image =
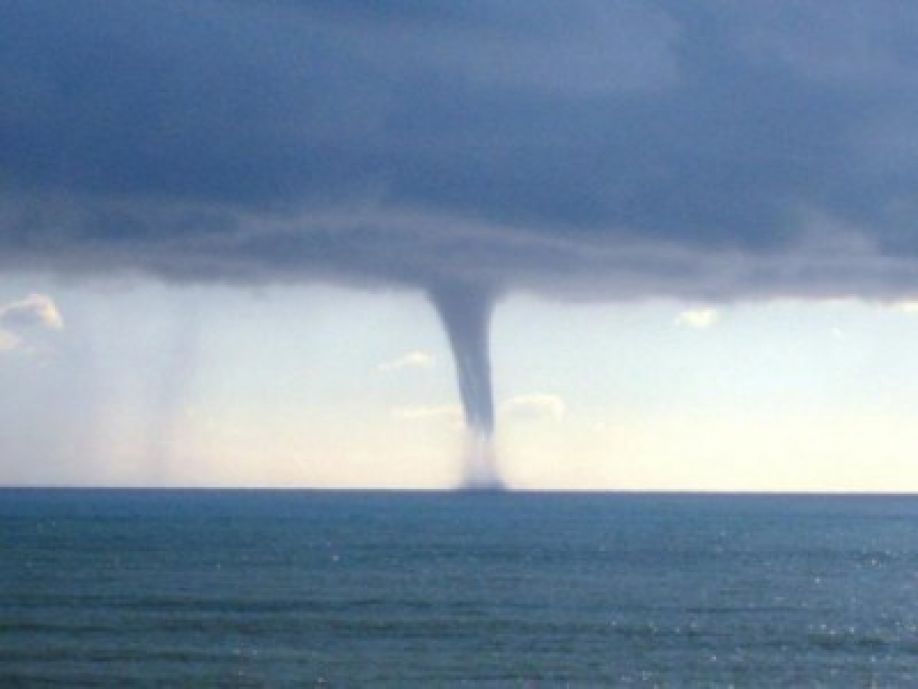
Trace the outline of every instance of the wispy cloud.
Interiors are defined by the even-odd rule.
[[[381,372],[388,372],[405,369],[431,369],[435,364],[435,359],[432,354],[419,350],[414,350],[403,355],[393,360],[381,363],[377,366],[377,370]]]
[[[462,410],[460,406],[452,404],[450,405],[419,405],[393,408],[390,413],[394,418],[411,421],[420,420],[428,420],[441,419],[459,422],[462,417]]]
[[[54,301],[47,295],[33,293],[21,300],[10,303],[0,307],[0,326],[7,328],[22,328],[41,327],[54,330],[59,330],[63,328],[64,324],[62,317]]]
[[[525,395],[517,395],[506,400],[499,406],[502,414],[519,418],[534,419],[546,418],[559,421],[564,417],[566,410],[566,404],[560,396],[546,393],[536,393]]]
[[[4,330],[0,330],[0,352],[11,351],[18,348],[21,342],[19,338],[13,334]]]
[[[534,393],[510,397],[500,404],[499,411],[502,416],[529,420],[548,419],[556,421],[562,420],[566,412],[566,404],[560,396],[546,393]],[[411,421],[446,420],[458,423],[462,420],[463,411],[461,405],[448,404],[444,405],[420,405],[397,407],[390,410],[391,416],[397,419]]]
[[[720,313],[716,308],[710,307],[702,307],[683,311],[675,318],[675,323],[680,326],[696,329],[705,329],[711,327],[719,321],[720,317]]]

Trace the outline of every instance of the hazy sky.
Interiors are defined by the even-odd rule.
[[[164,287],[155,283],[59,284],[31,276],[3,282],[0,293],[8,301],[20,300],[32,288],[54,296],[64,327],[55,330],[39,322],[5,329],[22,337],[17,347],[0,352],[1,481],[6,484],[232,485],[446,487],[461,479],[457,458],[463,431],[449,350],[432,308],[420,295],[317,288]],[[918,490],[918,406],[918,359],[911,354],[918,337],[918,309],[855,301],[820,302],[786,301],[706,307],[673,301],[577,305],[518,296],[501,302],[494,317],[493,344],[500,466],[507,483],[513,487],[830,490]]]
[[[504,481],[518,487],[915,490],[917,368],[909,354],[918,334],[918,233],[914,229],[918,160],[918,9],[899,2],[419,2],[12,0],[0,7],[0,426],[0,483],[20,484],[451,486],[462,480],[463,419],[450,344],[462,369],[464,416],[475,432],[490,433],[488,359],[479,339],[493,306],[491,349],[497,454]],[[427,295],[436,295],[449,340]]]

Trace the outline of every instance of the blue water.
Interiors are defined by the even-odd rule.
[[[916,686],[918,680],[918,497],[878,497],[362,492],[3,490],[0,498],[0,686],[241,686],[493,686]]]

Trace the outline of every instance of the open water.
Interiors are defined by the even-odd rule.
[[[328,686],[336,687],[777,686],[918,687],[918,498],[721,495],[240,491],[4,490],[0,492],[0,687],[273,687]]]

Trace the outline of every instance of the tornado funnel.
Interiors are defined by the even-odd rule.
[[[493,440],[495,422],[489,351],[489,325],[494,302],[494,293],[487,288],[465,284],[441,284],[429,289],[429,295],[439,314],[447,334],[454,359],[459,389],[469,435],[463,457],[464,486],[468,488],[485,489],[501,487],[501,482],[497,471]]]

